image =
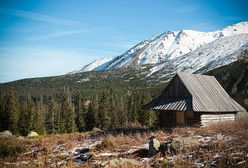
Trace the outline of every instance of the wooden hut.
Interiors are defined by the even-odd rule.
[[[237,112],[246,111],[245,109],[229,96],[216,79],[212,76],[203,75],[195,74],[190,74],[178,72],[174,77],[166,89],[162,92],[160,96],[151,102],[147,104],[144,108],[159,111],[160,127],[173,127],[183,125],[200,125],[200,124],[204,126],[214,122],[227,121],[234,121]]]

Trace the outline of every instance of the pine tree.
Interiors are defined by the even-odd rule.
[[[109,95],[109,114],[111,117],[111,126],[115,128],[116,127],[118,126],[118,115],[116,107],[117,106],[116,104],[117,98],[114,93],[113,89],[111,88]]]
[[[132,107],[133,103],[132,99],[132,95],[128,95],[127,100],[127,108],[128,116],[127,114],[128,122],[130,122],[132,121]]]
[[[123,127],[127,125],[128,121],[127,108],[125,106],[124,98],[121,96],[119,101],[117,109],[119,113],[118,126],[122,128]]]
[[[102,94],[100,98],[98,113],[100,114],[98,114],[99,116],[99,124],[100,128],[104,129],[108,129],[110,125],[111,120],[109,116],[109,103],[108,103],[109,101],[107,96],[105,92],[102,92]]]
[[[27,135],[30,130],[29,129],[30,127],[29,122],[30,124],[29,117],[29,110],[32,110],[29,108],[31,108],[29,103],[28,100],[26,100],[21,104],[20,109],[20,114],[18,122],[19,133],[20,131],[21,135]]]
[[[91,112],[94,116],[94,127],[100,127],[99,124],[100,126],[99,115],[99,110],[98,112],[99,107],[98,103],[98,99],[97,95],[95,98],[94,95],[91,99],[90,104],[91,102],[90,108],[89,106],[89,110],[91,110]]]
[[[151,98],[152,97],[148,94],[144,94],[146,95],[142,95],[142,97],[139,107],[139,120],[142,125],[151,126],[153,126],[156,121],[156,116],[155,112],[154,112],[150,110],[145,110],[144,111],[143,106],[149,102],[150,102]]]
[[[81,94],[78,99],[77,107],[76,112],[76,121],[77,127],[79,132],[85,131],[86,124],[85,123],[85,115],[86,111],[85,106],[85,102],[84,98],[82,98]]]
[[[61,108],[57,102],[55,100],[55,106],[54,121],[54,133],[58,134],[59,133],[65,133],[63,132],[64,130],[64,125],[61,125],[64,123],[60,120],[62,120],[62,113],[60,109],[61,109]]]
[[[96,115],[96,105],[95,100],[91,100],[89,104],[89,107],[87,111],[85,120],[86,124],[86,130],[88,131],[92,130],[95,126],[96,122],[96,117],[95,119]]]
[[[7,126],[6,120],[7,116],[6,118],[6,113],[4,108],[5,104],[4,106],[4,100],[3,95],[0,95],[0,131],[3,131],[7,129],[6,125]]]
[[[138,112],[139,108],[138,110],[139,104],[138,106],[139,102],[139,95],[134,94],[134,95],[131,100],[132,104],[131,105],[131,122],[133,123],[137,123],[138,121]]]
[[[7,119],[6,117],[7,123],[7,127],[11,132],[15,134],[18,133],[18,126],[19,110],[19,104],[18,99],[16,93],[12,92],[10,93],[4,97],[5,105],[5,111],[7,115]]]
[[[60,121],[61,121],[61,126],[62,126],[60,131],[70,133],[75,131],[75,118],[74,107],[72,103],[71,96],[69,89],[65,89],[64,92],[62,100],[62,104],[61,108],[62,113],[61,117],[62,117]]]
[[[44,119],[45,117],[44,113],[45,109],[43,102],[43,97],[40,97],[36,104],[35,105],[34,112],[33,110],[34,115],[33,120],[33,127],[34,131],[35,131],[40,134],[43,134],[45,131]]]
[[[46,120],[45,124],[46,122],[46,129],[48,134],[56,133],[55,120],[55,116],[56,116],[58,112],[57,111],[57,106],[55,101],[53,97],[51,97],[51,101],[50,99],[48,106],[48,109],[46,113],[45,122]]]
[[[34,126],[35,125],[34,121],[35,105],[35,104],[31,96],[32,95],[28,95],[27,102],[27,106],[26,110],[27,110],[25,117],[25,121],[23,121],[27,123],[23,124],[27,127],[25,127],[27,131],[26,134],[30,131],[31,131],[35,129]]]

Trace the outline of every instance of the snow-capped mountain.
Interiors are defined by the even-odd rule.
[[[149,70],[149,74],[146,76],[166,76],[169,78],[173,76],[177,71],[182,71],[192,73],[204,73],[221,66],[226,65],[235,61],[238,59],[238,55],[243,51],[248,49],[248,34],[238,34],[230,36],[223,37],[196,49],[196,50],[175,59],[171,60],[167,60],[157,64],[154,64]]]
[[[87,65],[86,65],[82,68],[81,69],[70,72],[69,74],[75,74],[73,73],[83,72],[90,71],[94,69],[94,70],[98,70],[98,69],[100,70],[106,68],[102,65],[105,63],[113,59],[112,57],[107,57],[105,58],[101,58],[94,61]]]
[[[115,68],[125,67],[134,65],[153,64],[158,64],[157,70],[163,66],[160,63],[168,61],[173,63],[178,69],[187,69],[193,67],[192,69],[196,71],[205,66],[209,65],[213,66],[219,64],[224,64],[232,62],[235,59],[232,57],[230,55],[248,42],[248,37],[243,34],[248,34],[248,22],[242,22],[237,24],[236,24],[217,31],[211,32],[203,32],[192,30],[168,31],[160,35],[154,37],[148,40],[143,41],[127,51],[123,54],[112,58],[104,58],[96,60],[80,69],[71,73],[75,73],[96,70],[103,70]],[[155,68],[150,72],[155,72]],[[213,48],[218,48],[218,52],[217,50]],[[236,41],[233,43],[231,42]]]

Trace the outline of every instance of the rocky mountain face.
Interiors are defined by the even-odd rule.
[[[248,22],[242,22],[214,32],[203,32],[192,30],[168,31],[162,34],[141,42],[121,55],[111,58],[103,58],[96,60],[80,69],[70,73],[76,73],[90,71],[94,71],[112,69],[131,66],[149,64],[155,64],[153,69],[151,69],[150,73],[154,73],[163,68],[166,68],[167,64],[173,63],[172,67],[176,70],[182,70],[192,72],[198,71],[203,72],[224,65],[228,64],[236,60],[236,54],[247,48],[248,38]]]
[[[206,73],[209,75],[215,76],[218,80],[220,83],[231,96],[248,110],[248,50],[246,50],[239,54],[238,59],[238,60],[232,63],[215,69],[208,72]]]

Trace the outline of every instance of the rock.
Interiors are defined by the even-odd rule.
[[[81,148],[83,149],[79,149],[78,152],[81,153],[85,153],[90,152],[90,149],[88,148]]]
[[[115,158],[117,159],[108,160],[110,161],[105,161],[101,163],[101,166],[106,168],[111,167],[132,167],[136,166],[136,167],[140,166],[140,164],[137,160],[133,159],[121,158]]]
[[[20,140],[24,140],[24,137],[22,136],[18,136],[19,141]]]
[[[93,135],[98,136],[102,135],[106,132],[105,131],[98,128],[94,127],[91,132]]]
[[[93,155],[93,153],[92,152],[88,152],[86,153],[79,153],[79,154],[75,156],[75,159],[77,163],[84,163],[88,161]]]
[[[13,136],[11,132],[12,131],[5,130],[7,131],[0,132],[0,136],[3,137],[9,137]]]
[[[158,153],[159,151],[160,143],[157,139],[152,137],[149,142],[149,149],[148,154],[150,157]]]
[[[216,138],[218,141],[222,141],[224,138],[224,136],[220,133],[221,134],[217,134]]]
[[[173,148],[177,151],[181,150],[185,147],[190,147],[199,145],[199,141],[195,138],[191,137],[182,137],[181,136],[177,137],[173,138],[173,139],[171,144]]]
[[[161,153],[162,156],[164,157],[166,153],[169,154],[176,154],[176,152],[174,148],[173,148],[171,144],[172,140],[171,138],[170,140],[165,142],[161,144],[159,149]]]
[[[92,132],[104,132],[104,131],[96,127],[95,126],[92,130]]]
[[[149,150],[147,149],[146,149],[140,148],[142,149],[138,149],[131,153],[132,155],[137,156],[141,158],[145,158],[149,156],[148,155]]]
[[[39,134],[33,131],[30,131],[27,136],[30,137],[35,137],[39,135]]]

